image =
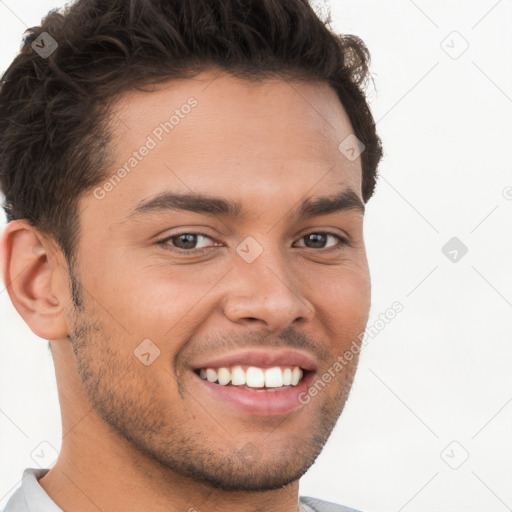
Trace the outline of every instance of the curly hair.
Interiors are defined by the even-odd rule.
[[[78,0],[61,10],[55,9],[49,12],[40,25],[27,30],[20,52],[3,75],[0,87],[0,181],[7,220],[24,219],[57,242],[70,262],[79,236],[78,199],[106,178],[111,158],[110,145],[112,138],[108,122],[110,108],[123,92],[135,89],[146,90],[148,86],[179,78],[191,78],[207,68],[217,67],[248,80],[259,80],[269,76],[326,82],[334,89],[350,120],[355,135],[366,146],[362,155],[362,195],[365,202],[373,195],[382,148],[365,94],[369,73],[370,54],[364,43],[356,36],[335,34],[317,15],[307,0],[96,0]],[[37,51],[46,42],[47,55]]]

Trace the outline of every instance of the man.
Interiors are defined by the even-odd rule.
[[[347,511],[345,507],[299,495],[299,480],[319,455],[344,407],[353,380],[370,304],[370,282],[363,235],[364,205],[373,194],[382,148],[362,88],[367,78],[369,54],[359,38],[333,35],[304,0],[111,0],[82,0],[50,14],[27,37],[23,48],[5,74],[0,95],[0,178],[9,222],[3,236],[3,277],[14,306],[35,334],[50,341],[62,414],[63,441],[58,460],[51,469],[28,469],[5,511],[280,511]]]

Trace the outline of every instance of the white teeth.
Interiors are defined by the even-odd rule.
[[[231,380],[231,373],[227,368],[223,367],[218,369],[217,373],[218,379],[219,384],[224,385],[228,385]]]
[[[253,367],[248,367],[246,374],[246,385],[250,387],[255,387],[257,388],[265,386],[265,380],[263,371],[259,368]]]
[[[291,384],[294,386],[296,386],[302,377],[303,374],[302,369],[301,369],[298,367],[294,367],[292,373],[292,380]]]
[[[199,374],[201,378],[210,382],[225,386],[231,384],[235,386],[246,386],[254,388],[278,388],[298,385],[303,376],[303,371],[299,366],[291,367],[274,367],[265,369],[252,366],[248,367],[246,371],[239,365],[230,368],[222,367],[217,369],[209,368],[204,368],[199,370]]]
[[[245,385],[246,383],[246,376],[244,371],[241,366],[234,366],[232,370],[232,384],[235,385]]]
[[[265,387],[283,387],[283,373],[280,367],[276,367],[265,370]]]
[[[286,368],[283,372],[283,385],[291,385],[292,381],[292,371],[290,368]]]
[[[208,368],[207,370],[206,368],[206,377],[209,382],[216,382],[217,380],[217,372],[213,369]]]

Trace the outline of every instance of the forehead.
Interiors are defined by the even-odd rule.
[[[151,92],[129,91],[121,95],[113,110],[115,117],[120,124],[117,127],[120,135],[124,135],[121,125],[130,130],[134,128],[135,124],[149,128],[145,121],[162,120],[166,115],[182,105],[191,97],[197,98],[200,109],[194,108],[195,117],[202,115],[204,121],[210,116],[215,116],[219,127],[226,128],[234,123],[236,125],[242,124],[248,130],[258,122],[271,120],[274,126],[283,128],[299,119],[303,121],[295,129],[306,127],[330,131],[349,128],[350,122],[335,91],[326,82],[312,81],[300,81],[284,77],[263,78],[248,80],[237,77],[226,72],[213,69],[201,73],[191,78],[174,80],[154,86]],[[286,112],[288,116],[281,116]]]
[[[328,84],[317,82],[301,82],[275,78],[256,81],[243,80],[226,73],[204,71],[192,79],[176,80],[158,86],[151,92],[130,92],[122,95],[112,111],[113,147],[116,160],[110,171],[112,176],[124,167],[122,179],[112,187],[104,204],[126,201],[123,212],[127,216],[141,200],[169,189],[184,193],[205,193],[218,196],[229,196],[242,202],[247,198],[277,200],[286,192],[292,198],[294,188],[301,197],[309,188],[311,197],[331,191],[335,194],[348,187],[361,197],[361,159],[349,160],[337,148],[353,131],[348,117],[334,90]]]

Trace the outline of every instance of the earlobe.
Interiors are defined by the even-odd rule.
[[[49,239],[23,219],[11,221],[5,228],[2,239],[2,274],[6,288],[14,306],[30,328],[37,336],[49,340],[64,338],[68,335],[68,328],[66,320],[66,306],[69,300],[69,291],[67,283],[67,267],[63,261],[62,254]]]

